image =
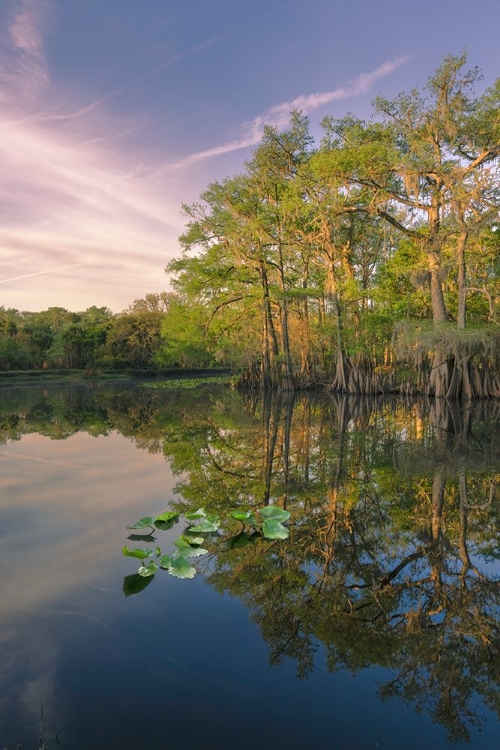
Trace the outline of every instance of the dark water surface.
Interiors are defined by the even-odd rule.
[[[482,403],[466,409],[426,403],[301,397],[294,400],[245,398],[220,386],[175,390],[97,384],[93,386],[9,388],[0,389],[0,560],[2,567],[0,607],[0,748],[39,748],[41,701],[43,705],[43,737],[47,748],[87,749],[234,748],[436,749],[449,747],[494,748],[499,747],[500,675],[500,537],[500,405]],[[202,506],[225,519],[218,533],[205,537],[209,554],[195,559],[196,578],[181,581],[160,570],[143,591],[124,597],[123,578],[136,572],[140,562],[121,555],[121,545],[148,546],[127,539],[127,527],[142,517],[172,509],[184,514]],[[227,520],[230,510],[261,507],[275,503],[291,511],[288,540],[258,540],[240,549],[229,548],[240,523]],[[156,545],[167,551],[185,527],[183,519],[169,531],[155,531]]]

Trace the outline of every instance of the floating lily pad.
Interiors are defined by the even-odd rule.
[[[179,513],[178,513],[174,511],[168,511],[156,516],[156,521],[167,522],[171,521],[177,522],[179,519]]]
[[[185,514],[185,517],[190,520],[194,520],[207,517],[206,516],[205,509],[203,508],[199,508],[198,510],[190,513]]]
[[[180,539],[182,539],[192,546],[200,546],[205,541],[203,537],[199,537],[194,534],[196,527],[192,527],[189,529],[187,529],[185,534],[181,535]]]
[[[268,519],[270,520],[265,520],[262,526],[262,530],[263,536],[267,539],[284,539],[288,538],[289,534],[289,530],[280,523],[280,522],[273,519]]]
[[[286,521],[290,518],[290,512],[276,506],[267,506],[259,510],[261,517],[265,520],[274,520],[282,523]]]
[[[134,557],[142,560],[153,556],[153,551],[150,549],[142,548],[130,549],[126,546],[122,546],[122,555],[130,557]]]
[[[155,528],[161,531],[164,531],[169,530],[178,522],[179,518],[178,517],[167,521],[157,520],[155,520],[154,524]]]
[[[195,557],[201,556],[207,554],[208,550],[204,549],[199,546],[192,546],[182,537],[172,543],[178,548],[178,554],[182,557],[186,558]]]
[[[159,569],[158,565],[152,560],[147,566],[142,566],[138,571],[138,575],[145,577],[153,576]]]
[[[166,554],[162,556],[159,560],[159,566],[164,569],[169,569],[172,565],[172,560],[171,556]]]
[[[219,527],[221,523],[219,515],[211,514],[213,515],[207,515],[189,529],[190,533],[211,533],[216,532]]]
[[[144,517],[134,524],[134,525],[126,527],[129,529],[140,529],[148,527],[153,527],[154,521],[155,521],[155,517]]]
[[[246,524],[251,525],[257,525],[258,521],[256,515],[251,511],[246,512],[237,510],[236,511],[232,511],[229,515],[233,518]]]
[[[168,573],[173,576],[178,578],[185,579],[189,579],[193,578],[196,574],[196,570],[189,562],[189,561],[182,557],[179,557],[171,560],[171,565],[168,569]]]

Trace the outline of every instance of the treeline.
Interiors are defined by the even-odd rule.
[[[72,312],[60,307],[53,307],[41,312],[21,312],[15,309],[0,307],[0,370],[83,369],[91,371],[113,368],[127,368],[150,369],[161,364],[158,360],[163,342],[161,330],[164,319],[174,296],[165,292],[160,294],[151,293],[136,301],[120,314],[114,314],[106,307],[91,307],[83,312]]]
[[[497,312],[500,295],[500,79],[479,95],[476,90],[481,78],[479,69],[466,70],[466,55],[446,57],[423,91],[414,89],[391,100],[378,96],[371,119],[364,121],[349,114],[340,119],[324,118],[321,143],[314,143],[306,116],[294,111],[286,131],[268,126],[243,173],[210,185],[195,204],[184,207],[188,222],[180,241],[183,254],[167,266],[175,292],[147,296],[119,315],[95,306],[80,314],[54,307],[40,314],[0,309],[0,369],[64,367],[84,368],[181,366],[191,367],[229,366],[241,373],[241,387],[291,390],[323,384],[339,392],[366,394],[393,392],[465,399],[500,396],[500,317]]]
[[[169,331],[169,355],[182,348],[190,357],[209,356],[213,362],[235,364],[243,370],[242,386],[293,389],[322,382],[341,392],[366,393],[389,391],[418,392],[451,398],[500,395],[499,281],[500,237],[499,225],[500,79],[479,95],[475,92],[481,77],[478,69],[466,70],[466,56],[447,56],[422,92],[414,89],[393,99],[376,98],[372,118],[366,122],[348,114],[343,119],[324,118],[322,142],[314,144],[305,115],[294,111],[286,131],[269,126],[243,173],[210,185],[197,203],[184,207],[189,221],[181,240],[183,255],[168,265],[178,297],[177,317]]]

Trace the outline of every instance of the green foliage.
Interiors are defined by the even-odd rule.
[[[207,377],[201,378],[175,378],[165,381],[158,381],[148,384],[148,387],[158,389],[172,389],[176,390],[181,389],[188,389],[202,387],[207,385]],[[233,382],[233,378],[229,376],[211,376],[209,381],[211,385],[228,385]]]
[[[210,351],[210,338],[207,334],[206,327],[207,313],[204,307],[200,305],[184,303],[176,299],[170,306],[163,319],[161,327],[162,343],[155,356],[157,362],[164,366],[177,366],[186,368],[201,367],[210,367],[216,363]]]
[[[322,381],[339,390],[365,389],[359,372],[349,377],[360,354],[373,371],[393,360],[391,337],[395,322],[431,319],[438,325],[454,316],[463,328],[465,297],[470,322],[498,324],[495,307],[499,298],[498,269],[492,270],[491,257],[476,250],[489,225],[497,218],[498,166],[500,143],[497,102],[500,83],[479,97],[474,90],[479,80],[478,70],[465,71],[466,55],[445,57],[423,92],[415,89],[391,99],[377,97],[374,116],[368,123],[348,115],[340,119],[324,118],[324,139],[317,149],[309,135],[307,118],[294,112],[288,128],[267,127],[243,174],[210,185],[196,204],[184,207],[189,223],[180,240],[184,255],[170,263],[167,269],[179,294],[183,314],[163,329],[166,342],[162,355],[165,362],[201,362],[204,354],[244,369],[241,385],[292,388]],[[383,384],[376,379],[371,392],[379,392]]]
[[[188,560],[207,555],[209,551],[201,546],[205,540],[200,534],[218,538],[218,531],[222,523],[219,515],[207,513],[204,507],[197,510],[184,513],[188,525],[184,533],[172,543],[176,550],[165,555],[158,545],[154,549],[144,548],[129,549],[126,545],[122,547],[122,555],[132,557],[142,560],[155,556],[158,562],[152,561],[138,569],[137,575],[141,578],[153,577],[161,567],[171,576],[183,579],[193,579],[197,571]],[[239,549],[251,543],[261,536],[269,540],[288,539],[289,531],[282,523],[290,518],[290,512],[274,506],[268,506],[255,511],[231,511],[227,517],[242,522],[244,530],[235,535],[227,536],[227,544],[229,549]],[[156,517],[144,517],[127,529],[140,529],[153,526],[162,531],[169,528],[180,519],[180,514],[175,511],[168,511]],[[133,577],[128,576],[124,579],[123,590],[126,597],[143,590]],[[156,538],[152,536],[144,536],[142,541],[156,543]],[[260,514],[261,521],[256,514]]]
[[[158,565],[154,561],[150,561],[146,566],[141,566],[137,572],[139,576],[146,577],[154,576],[159,569]]]
[[[122,554],[125,556],[134,557],[140,559],[145,559],[153,556],[154,553],[153,550],[142,548],[130,549],[126,546],[122,546]]]
[[[154,523],[156,519],[155,517],[143,517],[133,525],[126,528],[133,529],[142,529],[148,527],[152,528]]]
[[[295,663],[299,677],[306,677],[320,658],[328,671],[380,668],[380,696],[409,703],[443,726],[452,740],[467,740],[467,731],[482,724],[483,703],[500,715],[500,679],[498,671],[499,563],[500,410],[498,400],[461,405],[444,400],[360,399],[345,396],[268,393],[264,399],[255,394],[208,388],[176,391],[102,386],[93,383],[83,388],[3,388],[0,409],[0,443],[34,432],[60,439],[78,432],[117,431],[141,448],[166,457],[178,481],[169,511],[147,518],[149,525],[129,536],[140,549],[150,548],[159,570],[146,577],[135,572],[123,581],[124,596],[136,595],[160,576],[202,570],[209,586],[242,602],[266,643],[271,664]],[[287,539],[269,540],[263,537],[264,516],[288,527],[285,512],[293,519]],[[216,533],[196,533],[196,524],[215,514],[222,520]],[[191,559],[182,554],[174,539],[196,548],[208,549],[208,554]],[[183,521],[177,532],[161,540],[160,517],[165,524]],[[430,321],[418,322],[421,337],[437,335]],[[458,333],[453,346],[473,346],[466,333]],[[441,336],[450,335],[451,324],[441,329]]]
[[[194,578],[196,571],[194,567],[183,557],[179,556],[180,557],[172,558],[170,565],[167,569],[167,572],[174,577],[182,579],[190,579]]]
[[[268,506],[263,508],[259,511],[262,518],[266,521],[271,521],[283,522],[287,521],[290,517],[290,512],[278,507],[274,506]]]
[[[480,71],[466,68],[466,54],[445,56],[424,89],[375,99],[373,116],[365,122],[349,114],[340,118],[326,117],[323,122],[324,137],[319,145],[314,144],[305,115],[292,111],[289,125],[283,129],[268,125],[244,172],[209,185],[195,204],[184,206],[187,223],[179,242],[183,253],[166,266],[175,292],[150,293],[117,315],[97,306],[75,314],[57,306],[38,314],[0,308],[0,369],[82,368],[92,372],[115,367],[153,370],[160,367],[203,368],[225,366],[239,373],[239,385],[251,389],[282,388],[287,391],[324,383],[339,391],[371,393],[408,388],[406,379],[377,376],[381,368],[392,366],[403,376],[407,362],[398,362],[390,337],[400,321],[432,321],[437,326],[454,320],[460,329],[499,326],[500,266],[498,215],[500,140],[499,118],[500,80],[479,94]],[[493,396],[500,388],[498,376],[488,383],[480,376],[474,395]],[[456,369],[450,376],[455,397],[471,398],[471,392]],[[431,375],[420,378],[419,392],[436,394]],[[478,367],[483,373],[489,364],[486,352]]]
[[[276,539],[286,539],[289,534],[288,530],[278,521],[271,518],[272,519],[265,520],[262,525],[262,533],[265,538],[273,540]]]

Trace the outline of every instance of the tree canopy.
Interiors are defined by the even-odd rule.
[[[243,173],[210,185],[197,203],[184,207],[188,222],[181,240],[183,255],[166,266],[180,299],[192,312],[197,307],[207,351],[221,358],[229,351],[245,370],[248,383],[292,389],[325,380],[338,391],[375,392],[397,388],[393,365],[413,362],[417,344],[425,341],[411,386],[436,396],[498,395],[500,385],[484,378],[484,369],[499,366],[492,353],[498,342],[497,302],[500,291],[498,273],[499,233],[500,80],[479,94],[480,71],[467,69],[465,54],[445,57],[422,91],[414,89],[391,100],[378,96],[370,121],[348,115],[342,119],[324,118],[322,143],[315,145],[305,115],[293,111],[288,129],[268,128]],[[471,337],[459,332],[480,330],[484,347],[468,347]],[[393,347],[393,335],[397,334],[408,346]],[[408,382],[399,380],[399,387],[409,388]],[[420,334],[429,328],[427,340]]]

